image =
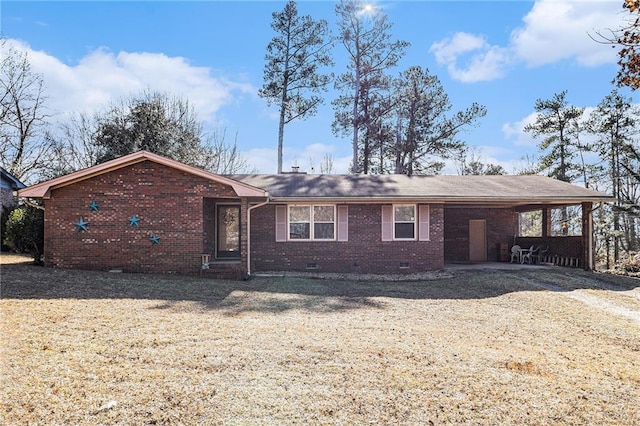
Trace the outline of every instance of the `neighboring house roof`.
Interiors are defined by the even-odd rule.
[[[18,179],[2,167],[0,165],[0,186],[3,188],[11,189],[12,191],[20,189],[25,188],[25,185]]]
[[[481,204],[519,206],[538,204],[568,205],[583,202],[613,201],[615,199],[609,195],[547,177],[534,175],[470,176],[438,175],[424,176],[388,175],[321,175],[299,174],[282,174],[278,175],[233,175],[232,178],[266,190],[274,201],[330,200],[355,202],[376,200],[381,201],[403,200],[437,202],[460,204]]]
[[[42,198],[49,198],[51,190],[69,185],[81,181],[125,167],[145,161],[150,161],[188,173],[200,177],[227,185],[233,188],[238,196],[249,197],[258,197],[263,198],[267,196],[262,189],[226,177],[211,173],[202,169],[184,164],[147,151],[139,151],[82,170],[28,187],[19,191],[19,196],[23,197]]]

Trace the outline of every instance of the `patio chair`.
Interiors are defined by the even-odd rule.
[[[546,262],[547,260],[547,255],[549,248],[548,246],[545,246],[544,249],[540,245],[538,248],[538,253],[536,254],[535,263]]]
[[[522,264],[526,263],[531,264],[537,263],[538,257],[538,253],[540,250],[540,246],[536,247],[532,246],[527,251],[522,257]]]
[[[531,252],[533,251],[534,247],[535,246],[532,246],[527,249],[523,249],[520,253],[520,263],[531,263]]]
[[[510,262],[512,263],[517,262],[515,263],[520,263],[521,259],[522,248],[518,245],[514,245],[511,249],[511,258]]]

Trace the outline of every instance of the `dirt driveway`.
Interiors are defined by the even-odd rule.
[[[244,283],[188,277],[55,270],[20,264],[2,265],[0,296],[0,380],[4,386],[0,404],[0,424],[215,424],[246,425],[301,424],[477,424],[640,424],[640,281],[568,269],[522,270],[455,270],[450,278],[405,282],[315,280],[306,278],[259,278]]]

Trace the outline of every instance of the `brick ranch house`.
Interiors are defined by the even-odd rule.
[[[592,210],[595,203],[613,201],[608,195],[541,176],[420,176],[388,175],[323,175],[297,174],[220,176],[145,151],[141,151],[20,190],[18,196],[43,200],[45,211],[45,239],[44,264],[50,267],[168,273],[199,273],[205,261],[213,275],[241,277],[262,272],[307,271],[369,273],[412,273],[442,269],[447,262],[508,261],[507,249],[517,243],[522,245],[545,244],[549,253],[578,258],[585,269],[592,269]],[[551,209],[581,205],[581,236],[554,236],[551,231]],[[542,223],[540,236],[518,237],[520,212],[541,210]]]

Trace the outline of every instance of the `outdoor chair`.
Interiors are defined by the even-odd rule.
[[[522,251],[521,246],[517,245],[513,245],[511,249],[511,263],[515,263],[513,262],[520,263],[521,259],[521,253]]]
[[[522,250],[521,255],[521,262],[522,264],[526,263],[530,263],[530,255],[533,250],[534,250],[534,246],[530,246],[529,248],[525,249]]]
[[[538,247],[531,246],[527,251],[522,257],[522,263],[534,264],[537,263],[538,257],[538,253],[540,249],[539,245]]]
[[[539,250],[536,256],[535,263],[546,262],[547,260],[547,255],[549,248],[547,245],[543,250],[541,245],[538,248]]]

